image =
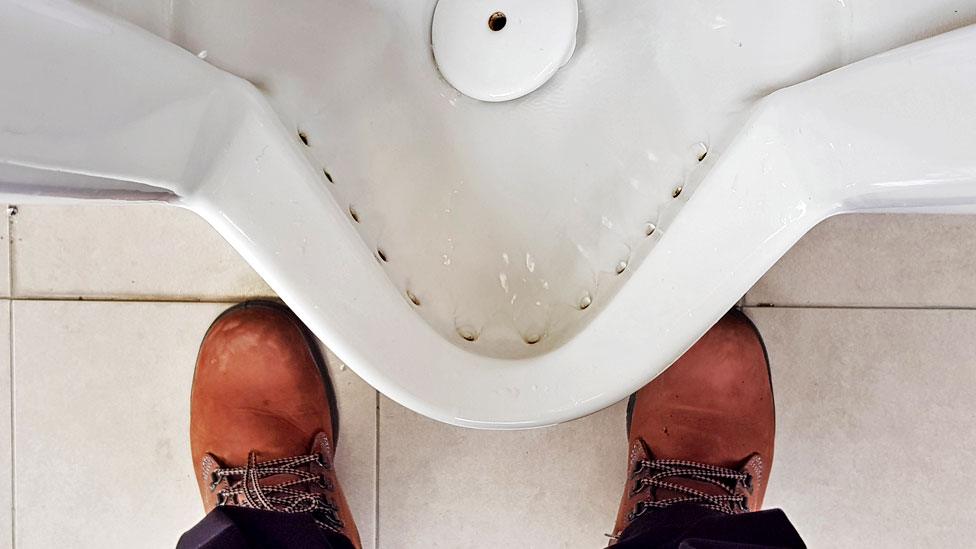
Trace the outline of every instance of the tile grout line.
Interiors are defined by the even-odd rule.
[[[374,512],[373,541],[374,549],[379,549],[379,524],[380,520],[379,516],[380,464],[380,393],[374,389],[375,414],[374,445]]]
[[[10,416],[9,420],[10,436],[10,512],[11,522],[10,539],[12,548],[16,548],[16,504],[15,445],[14,415],[15,411],[14,387],[14,304],[11,300],[8,304],[8,327],[9,347],[8,351],[9,381],[9,395],[10,401],[9,410]]]
[[[890,311],[976,311],[976,306],[962,306],[940,305],[929,306],[869,305],[839,305],[817,304],[802,304],[780,305],[763,303],[754,305],[743,305],[742,309],[753,309],[760,310],[769,309],[792,310],[867,310]]]
[[[94,297],[54,295],[50,296],[38,296],[1,297],[0,300],[15,302],[58,302],[101,303],[156,303],[179,304],[231,304],[254,300],[268,299],[281,300],[276,296],[226,296],[211,298],[145,297],[110,296]],[[976,306],[927,305],[841,305],[819,304],[785,304],[781,305],[765,303],[755,304],[737,304],[733,306],[745,309],[774,309],[875,310],[884,311],[888,310],[901,311],[976,311]]]
[[[7,291],[7,295],[12,297],[14,293],[14,270],[13,266],[14,258],[14,241],[13,243],[14,222],[12,213],[17,211],[17,205],[8,205],[6,215],[7,226],[8,232],[7,236],[8,258],[7,271],[8,269]]]
[[[1,298],[16,302],[21,301],[28,301],[81,302],[104,303],[178,303],[193,304],[197,303],[210,304],[232,304],[252,300],[278,300],[278,296],[225,296],[209,298],[149,297],[108,296],[96,297],[54,295],[50,296],[38,296],[22,296]]]
[[[14,290],[14,261],[15,249],[14,240],[15,224],[14,217],[17,211],[17,205],[7,205],[6,210],[8,259],[6,267],[8,271],[7,288],[8,302],[8,341],[9,393],[10,465],[10,536],[11,548],[16,548],[16,507],[15,438],[14,429],[15,423],[14,376],[14,304],[13,300]]]

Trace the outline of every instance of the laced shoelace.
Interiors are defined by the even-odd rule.
[[[315,483],[329,491],[334,489],[328,478],[309,472],[308,465],[315,463],[328,470],[331,465],[316,454],[277,459],[259,463],[256,453],[251,451],[245,467],[219,468],[212,472],[212,488],[226,477],[229,485],[218,493],[218,505],[229,505],[289,513],[310,513],[318,526],[338,533],[344,526],[339,516],[338,508],[323,495],[295,488],[310,483]],[[275,475],[288,475],[294,479],[274,484],[261,484],[260,480]]]
[[[643,460],[636,463],[633,475],[636,480],[635,493],[643,489],[665,489],[675,492],[677,496],[659,500],[652,497],[637,502],[635,509],[629,513],[628,520],[632,520],[650,509],[660,509],[679,503],[690,503],[729,514],[736,514],[748,511],[746,496],[735,493],[740,482],[748,488],[751,482],[751,475],[740,471],[716,466],[681,460]],[[677,478],[681,478],[710,484],[722,489],[722,494],[710,494],[698,489],[668,481]]]

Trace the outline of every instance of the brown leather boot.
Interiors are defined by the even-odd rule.
[[[338,481],[333,462],[338,419],[324,359],[303,324],[284,306],[270,302],[248,302],[228,309],[213,323],[201,344],[192,386],[190,429],[192,456],[206,512],[221,504],[293,513],[310,513],[320,527],[347,536],[356,548],[361,546],[358,532]]]
[[[760,510],[772,462],[775,425],[774,402],[766,352],[758,332],[748,318],[739,311],[732,311],[723,318],[671,367],[631,397],[628,413],[629,452],[628,479],[618,513],[613,537],[618,538],[626,527],[640,515],[678,503],[694,504],[731,514]]]

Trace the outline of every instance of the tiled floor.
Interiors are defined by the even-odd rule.
[[[0,547],[167,547],[200,516],[186,436],[189,381],[197,345],[208,323],[230,302],[272,292],[204,223],[188,212],[159,205],[20,206],[9,210],[0,235]],[[744,299],[769,346],[777,399],[778,437],[768,504],[785,508],[811,547],[901,547],[966,545],[976,524],[976,495],[968,487],[976,469],[976,294],[976,217],[854,216],[831,219],[814,230]],[[605,543],[620,490],[625,445],[622,404],[564,426],[527,432],[477,432],[445,426],[416,415],[380,396],[334,359],[332,363],[343,423],[337,463],[367,547],[599,547]]]

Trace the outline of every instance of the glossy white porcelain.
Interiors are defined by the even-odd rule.
[[[857,210],[971,211],[976,203],[976,56],[976,27],[967,27],[829,72],[859,57],[975,21],[976,2],[891,3],[868,20],[855,17],[873,2],[819,2],[788,9],[771,0],[732,8],[720,2],[582,3],[573,56],[546,83],[518,100],[490,103],[463,96],[439,76],[429,41],[435,2],[309,2],[287,9],[265,1],[168,2],[159,19],[121,11],[182,48],[103,14],[60,0],[2,0],[0,4],[0,62],[9,76],[0,86],[0,191],[12,202],[38,197],[161,200],[191,208],[210,222],[329,346],[365,380],[398,402],[430,417],[468,427],[522,428],[571,420],[618,401],[662,371],[734,303],[808,229],[831,214]]]

